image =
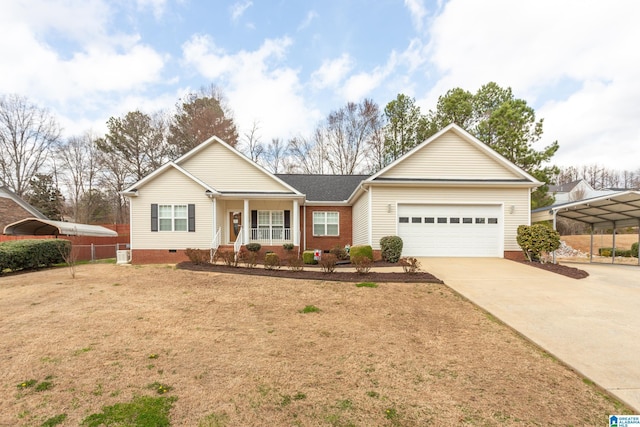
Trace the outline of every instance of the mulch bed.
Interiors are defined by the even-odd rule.
[[[325,273],[320,269],[316,267],[306,267],[301,271],[293,271],[285,267],[275,270],[267,270],[262,265],[258,265],[254,268],[249,268],[241,266],[236,267],[214,264],[195,264],[191,262],[182,262],[177,265],[178,269],[236,274],[241,274],[274,277],[315,280],[348,282],[403,283],[434,283],[443,284],[444,282],[431,274],[427,272],[419,272],[410,274],[402,272],[382,272],[376,271],[377,268],[387,266],[396,265],[383,262],[375,262],[369,273],[363,274],[345,270],[339,265],[333,273]]]
[[[581,279],[585,278],[589,276],[588,272],[581,270],[577,268],[571,267],[565,265],[549,263],[544,263],[524,261],[516,261],[523,264],[538,268],[562,275],[568,277],[576,279]]]

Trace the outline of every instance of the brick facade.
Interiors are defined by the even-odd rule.
[[[504,251],[504,258],[506,259],[518,261],[524,261],[525,259],[524,253],[521,251]]]
[[[326,252],[337,245],[342,247],[352,244],[352,210],[351,206],[306,206],[306,250],[320,249]],[[313,236],[313,212],[339,212],[339,236]],[[305,244],[304,236],[301,236],[301,246]],[[301,230],[304,226],[304,221],[301,220]],[[305,211],[301,208],[301,219]]]
[[[13,200],[5,197],[0,197],[0,234],[1,234],[5,226],[12,223],[26,218],[33,217],[33,214],[26,210],[21,206]]]

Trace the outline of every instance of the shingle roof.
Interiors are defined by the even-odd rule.
[[[577,185],[584,180],[580,179],[574,181],[558,185],[549,185],[548,187],[548,191],[551,192],[569,192]]]
[[[360,183],[369,177],[369,175],[328,175],[306,174],[276,174],[276,176],[302,193],[306,195],[306,199],[311,202],[316,201],[346,201]]]

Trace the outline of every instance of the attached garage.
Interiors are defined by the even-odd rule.
[[[503,205],[477,204],[399,204],[398,208],[397,224],[398,234],[403,240],[403,254],[407,256],[446,257],[500,257],[503,253]]]

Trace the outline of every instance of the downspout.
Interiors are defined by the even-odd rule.
[[[306,226],[306,202],[303,206],[303,237],[304,249],[306,250],[307,247],[306,242],[307,227]]]

